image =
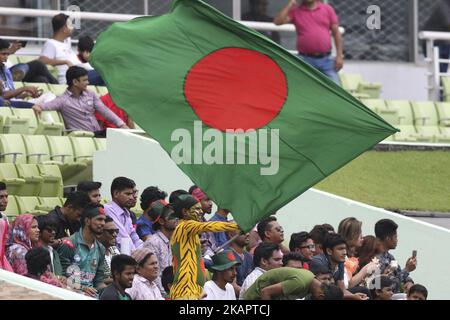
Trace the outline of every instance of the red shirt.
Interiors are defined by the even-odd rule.
[[[128,116],[126,112],[115,104],[108,93],[108,94],[105,95],[100,97],[100,99],[106,107],[107,107],[114,113],[122,120],[127,124],[128,118]],[[104,118],[97,112],[95,112],[95,116],[97,120],[101,122],[102,129],[111,128],[118,128],[115,124],[108,121]]]
[[[297,48],[300,53],[313,54],[330,52],[332,47],[330,32],[332,25],[338,24],[338,18],[333,8],[329,5],[318,1],[315,9],[311,10],[304,4],[292,8],[289,12],[289,17],[296,28],[297,34]]]

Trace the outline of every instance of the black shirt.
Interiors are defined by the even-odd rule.
[[[120,294],[119,290],[116,287],[114,283],[111,283],[110,285],[106,287],[100,297],[100,300],[131,300],[131,297],[126,292],[125,295]]]
[[[43,219],[40,217],[47,217],[54,221],[55,224],[56,222],[57,228],[55,238],[55,239],[59,239],[67,237],[73,234],[79,230],[81,226],[80,222],[72,223],[68,222],[66,218],[63,215],[61,211],[61,207],[60,206],[56,206],[54,210],[50,211],[47,215],[37,217],[39,223],[40,218]],[[67,235],[66,229],[70,233],[68,234]]]

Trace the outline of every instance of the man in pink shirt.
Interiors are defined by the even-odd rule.
[[[280,25],[288,23],[294,23],[297,33],[297,49],[301,58],[325,74],[335,82],[339,84],[339,78],[337,73],[343,66],[343,48],[342,39],[339,30],[339,25],[337,16],[333,8],[329,5],[317,0],[303,0],[299,6],[296,0],[289,0],[289,2],[277,15],[274,20],[275,24]],[[337,54],[335,60],[331,56],[332,43],[331,43],[330,30],[334,38]]]

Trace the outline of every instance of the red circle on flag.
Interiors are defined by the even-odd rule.
[[[287,82],[284,72],[274,60],[258,51],[240,48],[224,48],[213,52],[198,61],[189,71],[185,79],[184,90],[186,100],[200,119],[207,125],[222,131],[241,129],[245,130],[252,129],[257,129],[267,124],[277,116],[286,101],[287,95]]]

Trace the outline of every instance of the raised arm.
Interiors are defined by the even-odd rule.
[[[273,23],[277,25],[279,25],[286,24],[291,22],[291,20],[289,16],[289,11],[297,4],[296,0],[289,0],[288,4],[278,13],[274,19]]]
[[[234,231],[239,230],[239,226],[237,224],[228,222],[200,222],[192,220],[188,220],[185,224],[185,227],[188,232],[192,232],[198,234],[205,232],[217,232]]]

